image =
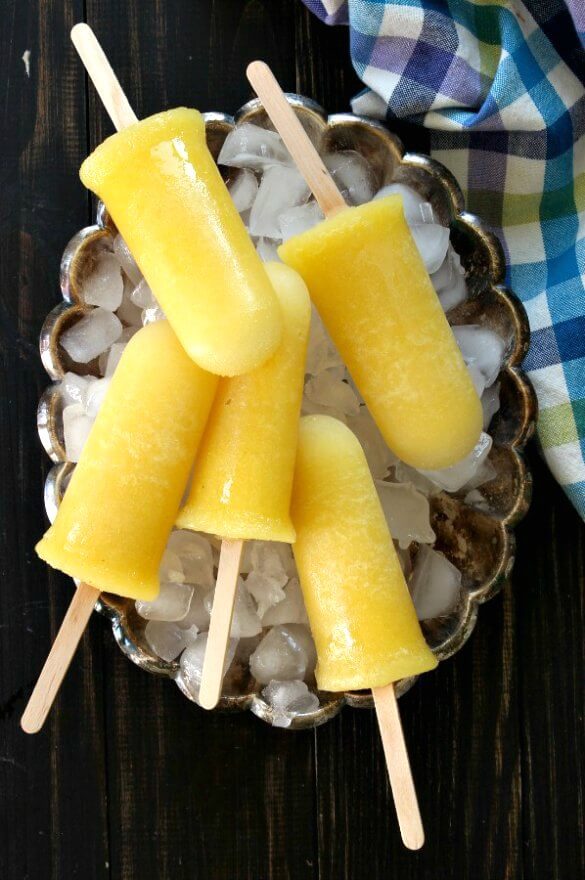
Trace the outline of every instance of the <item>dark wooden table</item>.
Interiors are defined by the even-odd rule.
[[[246,62],[260,55],[272,64],[284,88],[314,97],[331,111],[344,110],[359,84],[348,62],[347,31],[323,27],[293,0],[0,0],[0,251],[1,415],[0,560],[0,879],[5,880],[134,880],[255,880],[287,878],[437,880],[580,880],[584,871],[583,526],[533,450],[535,489],[532,511],[518,530],[518,555],[511,586],[481,611],[476,633],[463,651],[421,682],[402,701],[403,718],[427,830],[427,846],[418,855],[405,852],[399,841],[374,717],[370,711],[347,710],[318,731],[295,733],[271,729],[252,716],[206,714],[187,702],[173,685],[137,670],[120,654],[103,619],[93,619],[46,728],[34,738],[19,730],[19,716],[71,595],[71,582],[46,568],[32,551],[45,526],[41,491],[48,464],[35,433],[35,410],[46,380],[36,348],[43,317],[58,301],[58,261],[67,239],[90,219],[92,206],[76,175],[82,159],[111,129],[67,37],[73,23],[85,19],[96,28],[139,116],[181,104],[232,112],[252,95],[243,76]],[[30,48],[30,78],[21,56]]]

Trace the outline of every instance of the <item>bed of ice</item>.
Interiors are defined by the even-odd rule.
[[[495,473],[488,456],[493,442],[486,429],[500,405],[497,379],[504,357],[505,342],[490,330],[477,326],[454,327],[455,335],[484,406],[484,430],[474,451],[465,460],[443,471],[417,471],[397,459],[382,438],[315,310],[313,310],[302,413],[328,413],[345,422],[361,440],[421,621],[449,614],[458,602],[462,574],[434,546],[435,536],[430,522],[429,497],[441,491],[462,493],[471,503],[482,505],[481,488]],[[316,657],[290,546],[265,542],[248,542],[239,582],[226,670],[236,657],[247,662],[273,712],[274,725],[286,727],[296,715],[315,711],[320,701],[311,688]],[[102,248],[81,292],[84,301],[95,308],[62,335],[61,344],[75,364],[94,366],[96,375],[66,374],[61,383],[65,450],[69,461],[77,461],[126,343],[140,326],[164,316],[120,235]],[[263,261],[277,259],[278,244],[313,226],[323,217],[277,134],[246,123],[234,129],[227,137],[217,161],[227,170],[229,191]],[[171,536],[161,567],[161,592],[155,602],[136,602],[137,611],[146,621],[145,637],[154,653],[167,662],[180,658],[179,686],[197,701],[220,546],[216,538],[177,530]],[[395,192],[402,194],[407,221],[446,313],[467,298],[467,289],[461,261],[449,241],[449,230],[436,222],[432,208],[418,193],[397,182],[376,191],[373,170],[358,152],[348,151],[323,156],[348,203],[354,205]]]

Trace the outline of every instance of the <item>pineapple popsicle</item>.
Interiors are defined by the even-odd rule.
[[[292,542],[295,536],[289,513],[310,318],[310,300],[305,284],[293,270],[279,263],[268,263],[266,268],[279,300],[284,320],[283,340],[275,355],[259,368],[247,375],[221,380],[211,414],[196,461],[190,494],[176,521],[179,527],[208,532],[232,540],[268,540]]]
[[[301,418],[298,450],[290,515],[298,535],[293,549],[318,657],[316,676],[319,688],[330,691],[380,688],[400,679],[434,669],[438,663],[424,640],[364,454],[358,440],[344,424],[328,416],[315,415]]]
[[[292,542],[296,536],[289,512],[297,445],[298,430],[311,311],[309,295],[304,282],[293,270],[281,264],[273,263],[266,266],[282,309],[284,330],[281,345],[273,357],[256,370],[244,376],[222,379],[195,465],[190,494],[176,521],[179,527],[205,531],[222,537],[217,579],[199,694],[199,704],[209,710],[219,701],[244,541],[254,539]]]
[[[160,321],[142,328],[127,345],[53,523],[36,547],[37,554],[52,566],[100,589],[128,597],[148,600],[156,597],[159,589],[158,567],[174,522],[217,387],[218,378],[202,370],[185,353],[167,321]]]
[[[279,248],[279,256],[302,275],[320,314],[389,447],[407,464],[420,469],[442,469],[464,458],[476,444],[482,428],[482,407],[462,356],[404,218],[400,196],[391,196],[361,206],[342,209],[310,230],[290,239]]]
[[[80,180],[103,200],[185,350],[198,365],[212,373],[229,376],[243,374],[257,367],[276,351],[281,335],[281,319],[278,303],[266,273],[206,145],[204,120],[196,110],[180,108],[160,113],[132,125],[106,139],[81,165]]]

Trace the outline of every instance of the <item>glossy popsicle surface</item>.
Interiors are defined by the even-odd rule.
[[[276,350],[282,334],[279,306],[266,273],[206,145],[204,120],[196,110],[180,108],[151,116],[106,139],[82,164],[80,174],[83,183],[103,200],[182,345],[194,361],[208,371],[222,375],[237,375],[256,368]]]
[[[273,262],[266,267],[280,303],[283,321],[283,339],[277,351],[263,366],[248,374],[220,381],[218,392],[196,462],[190,495],[178,518],[178,527],[213,533],[229,539],[292,541],[295,533],[290,519],[289,510],[298,433],[298,424],[303,385],[305,360],[310,321],[310,300],[305,284],[293,269]]]
[[[436,667],[437,661],[424,640],[363,451],[356,437],[344,424],[328,416],[317,415],[301,418],[291,513],[297,536],[293,549],[318,657],[316,676],[318,685],[322,690],[337,691],[382,687],[399,679],[421,673]]]
[[[158,569],[168,537],[172,528],[217,387],[217,377],[203,371],[187,356],[167,322],[161,321],[142,328],[127,345],[59,508],[55,521],[35,548],[38,555],[51,565],[102,590],[133,598],[150,599],[156,597],[159,587]]]
[[[482,405],[403,215],[400,196],[392,196],[357,207],[348,208],[280,246],[279,256],[303,276],[318,310],[389,447],[406,463],[422,469],[442,469],[464,458],[476,444],[482,428]]]

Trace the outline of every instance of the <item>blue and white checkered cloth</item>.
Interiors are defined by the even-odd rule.
[[[352,101],[353,112],[389,120],[404,119],[429,128],[432,155],[451,170],[463,188],[469,210],[478,214],[501,236],[509,263],[508,282],[525,304],[532,330],[532,344],[524,365],[536,389],[540,406],[538,436],[549,466],[583,517],[585,508],[585,0],[362,0],[303,0],[327,24],[349,24],[351,58],[357,72],[367,88]]]

